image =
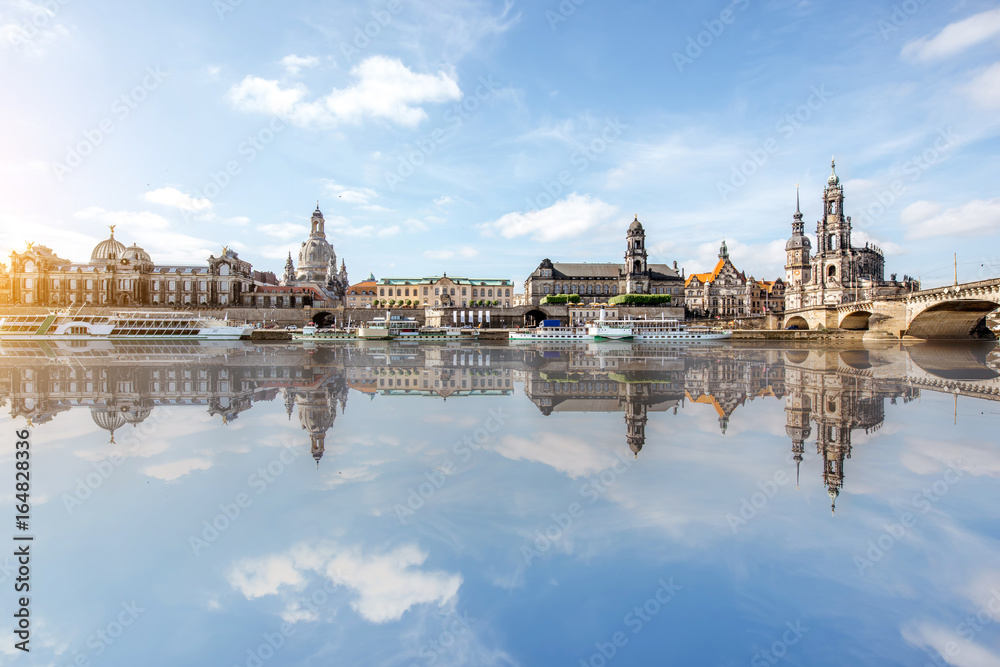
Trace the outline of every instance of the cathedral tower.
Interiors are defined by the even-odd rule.
[[[844,194],[840,180],[835,171],[835,162],[831,161],[831,172],[823,195],[824,213],[817,225],[817,261],[815,280],[822,285],[824,294],[822,302],[838,303],[842,301],[844,287],[856,280],[852,270],[851,251],[851,226],[850,219],[845,217],[843,211]]]
[[[636,215],[634,220],[629,226],[626,237],[627,249],[625,256],[625,269],[627,276],[626,293],[648,293],[648,287],[647,252],[645,246],[645,232]]]
[[[796,194],[796,211],[793,217],[792,228],[792,235],[786,244],[786,308],[798,308],[804,306],[803,289],[811,280],[811,266],[810,262],[811,242],[804,232],[803,214],[800,209],[799,192],[797,187]]]

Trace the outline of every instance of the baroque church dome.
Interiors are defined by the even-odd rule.
[[[94,247],[91,257],[91,263],[96,263],[106,261],[118,261],[127,247],[113,237],[113,229],[110,238],[100,242]]]
[[[152,265],[152,260],[149,254],[142,248],[133,243],[133,245],[127,247],[122,251],[120,256],[122,260],[128,260],[129,263],[134,266]]]

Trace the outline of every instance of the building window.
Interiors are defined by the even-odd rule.
[[[436,287],[435,288],[435,295],[438,296],[440,295],[440,288]],[[436,303],[437,305],[437,300]]]
[[[506,297],[510,297],[510,289],[506,289],[505,291],[505,295]]]
[[[385,289],[383,288],[381,289],[380,290],[380,296],[385,296]]]
[[[199,290],[204,291],[207,289],[207,283],[205,280],[201,280],[200,282],[199,280]]]
[[[229,287],[229,285],[228,281],[224,280],[220,282],[220,290],[224,291],[228,291]]]
[[[190,291],[191,287],[191,282],[190,280],[187,280],[183,281],[183,287],[184,291]]]
[[[450,295],[455,295],[456,291],[455,292],[455,288],[451,288],[450,291]]]

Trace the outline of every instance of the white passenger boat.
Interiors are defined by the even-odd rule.
[[[588,326],[541,326],[528,328],[516,329],[508,333],[508,341],[513,342],[563,341],[590,341],[595,339],[588,331]]]
[[[0,340],[49,340],[142,339],[167,338],[230,340],[250,337],[253,327],[247,323],[234,325],[230,321],[179,312],[157,312],[121,311],[97,315],[71,314],[67,311],[36,315],[15,313],[0,315]]]
[[[610,328],[628,328],[632,333],[632,339],[638,341],[703,341],[728,339],[732,337],[732,331],[719,328],[713,328],[701,326],[689,326],[677,319],[660,319],[607,320],[602,324]]]
[[[733,331],[706,327],[690,327],[676,319],[629,319],[611,320],[602,318],[585,326],[544,326],[514,330],[509,333],[509,341],[513,342],[630,340],[639,341],[671,341],[678,342],[719,340],[731,338]]]
[[[630,339],[634,337],[633,329],[629,326],[617,326],[609,324],[609,322],[603,320],[587,327],[588,335],[595,340],[621,340]]]
[[[357,337],[363,339],[389,339],[407,336],[416,336],[419,332],[420,327],[415,318],[391,315],[387,312],[385,317],[376,318],[357,328]]]

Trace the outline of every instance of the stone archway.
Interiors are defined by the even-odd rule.
[[[795,315],[790,317],[785,324],[785,329],[795,328],[801,330],[809,330],[810,328],[808,321],[800,315]]]
[[[906,331],[907,336],[925,339],[974,339],[981,338],[992,339],[996,337],[985,326],[986,316],[998,307],[995,302],[983,300],[957,300],[943,302],[932,305],[914,317]]]
[[[533,309],[526,312],[524,316],[524,320],[525,326],[536,326],[540,324],[542,320],[548,319],[548,315],[543,311],[539,309]]]
[[[843,318],[840,323],[839,328],[851,330],[869,330],[869,321],[872,313],[867,311],[858,311],[850,313]]]
[[[333,314],[327,311],[321,311],[314,314],[311,319],[316,326],[320,328],[328,327],[333,325],[335,321]]]

